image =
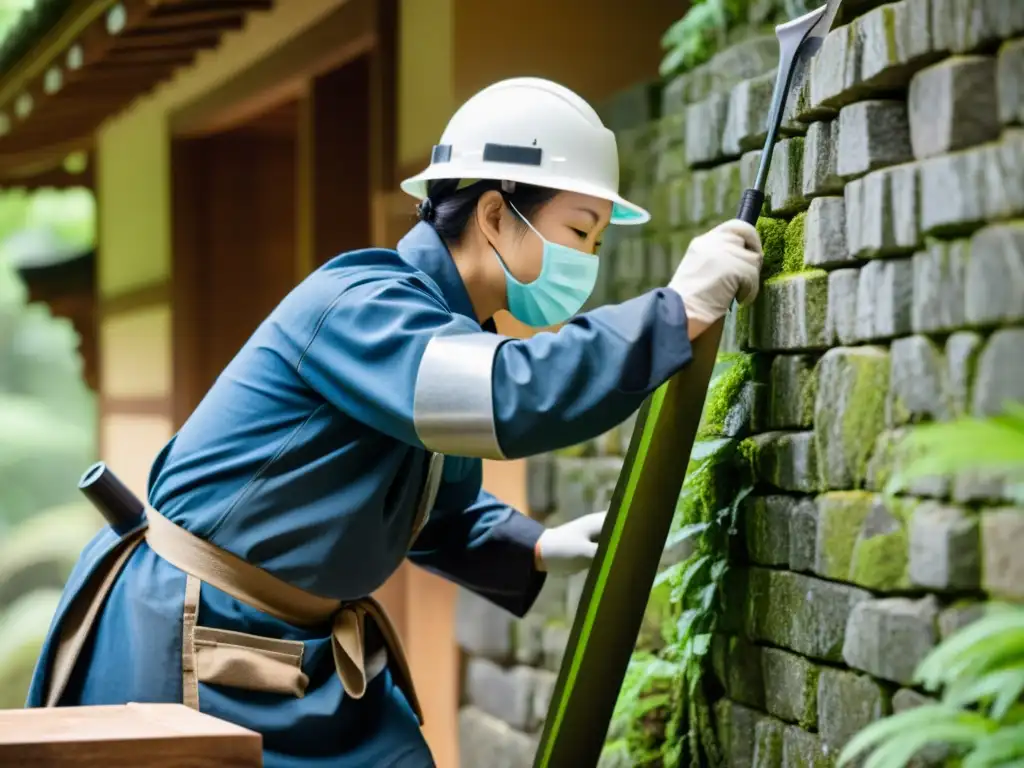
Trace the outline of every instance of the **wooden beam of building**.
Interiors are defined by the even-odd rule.
[[[192,63],[198,51],[216,48],[225,32],[243,29],[249,13],[271,10],[275,0],[94,0],[74,3],[58,25],[18,65],[0,79],[0,184],[12,175],[26,176],[20,165],[26,155],[50,152],[49,166],[58,165],[64,145],[74,142],[86,144],[100,124],[156,85],[172,77],[177,70]]]

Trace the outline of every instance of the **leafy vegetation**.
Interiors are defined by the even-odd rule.
[[[658,71],[664,79],[690,70],[706,62],[726,44],[730,31],[739,27],[771,21],[781,21],[794,18],[808,11],[813,4],[800,0],[693,0],[689,10],[664,33],[660,44],[665,53]]]
[[[652,603],[663,603],[665,607],[649,606],[648,612],[656,612],[665,646],[656,654],[641,649],[635,653],[620,693],[613,721],[624,720],[624,738],[609,746],[627,753],[629,765],[663,768],[718,765],[722,760],[705,685],[712,639],[727,604],[723,583],[729,568],[730,538],[737,533],[737,518],[742,501],[751,492],[744,461],[737,450],[741,436],[725,437],[722,429],[731,408],[742,407],[742,384],[751,374],[752,367],[748,355],[720,354],[710,386],[702,419],[701,438],[694,446],[666,549],[686,548],[690,551],[682,561],[662,571],[655,582]]]
[[[859,755],[870,753],[864,768],[904,768],[925,746],[943,746],[962,768],[993,768],[1024,765],[1024,620],[1024,606],[989,602],[982,617],[948,637],[921,662],[915,674],[915,683],[939,697],[936,703],[923,705],[875,722],[853,737],[840,755],[839,766],[848,765]],[[1018,504],[1024,498],[1020,481],[1024,479],[1024,404],[1009,404],[1003,414],[989,419],[973,418],[919,427],[901,447],[902,455],[886,489],[889,494],[905,489],[914,479],[974,470],[1010,478]]]
[[[44,304],[28,304],[26,286],[0,246],[0,639],[0,708],[22,706],[39,645],[47,629],[60,590],[83,546],[103,522],[83,501],[76,487],[82,470],[95,460],[96,426],[95,397],[83,381],[77,334],[69,321],[53,317]],[[31,219],[41,227],[53,226],[34,209],[31,198],[15,198],[14,210],[0,203],[0,235],[18,231],[18,224]]]

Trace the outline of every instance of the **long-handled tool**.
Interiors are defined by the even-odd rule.
[[[586,581],[552,698],[533,768],[590,768],[597,764],[621,685],[633,650],[686,473],[722,335],[724,321],[718,321],[693,342],[693,361],[651,396],[640,411],[623,466],[615,488],[597,552]],[[768,125],[767,138],[754,186],[744,192],[737,217],[754,225],[761,213],[769,168],[795,72],[820,50],[835,18],[841,0],[828,0],[825,6],[776,28],[780,49],[780,61]]]

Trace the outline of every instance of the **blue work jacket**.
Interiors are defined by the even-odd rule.
[[[530,608],[545,578],[534,566],[534,546],[544,527],[481,489],[482,458],[517,458],[570,446],[605,432],[635,412],[649,394],[691,359],[683,303],[674,291],[661,289],[580,315],[558,330],[521,341],[498,335],[491,320],[480,324],[450,253],[431,226],[420,222],[394,250],[368,249],[342,254],[318,268],[285,297],[228,364],[197,408],[156,457],[149,480],[149,504],[188,531],[309,592],[345,601],[377,590],[407,557],[521,617]],[[310,681],[303,698],[200,683],[199,709],[263,734],[266,766],[424,766],[433,764],[412,712],[385,668],[358,701],[347,698],[333,666],[328,628],[293,627],[204,584],[198,617],[199,625],[303,643],[302,666]],[[186,575],[142,544],[117,579],[61,704],[181,701],[182,607]],[[72,599],[118,537],[106,527],[86,549],[70,578],[40,657],[28,704],[40,707],[57,634]],[[432,454],[444,455],[443,473],[427,518],[418,533],[413,529]]]

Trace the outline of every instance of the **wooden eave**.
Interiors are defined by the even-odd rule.
[[[193,61],[199,51],[218,47],[224,32],[243,29],[249,13],[271,10],[275,0],[77,0],[58,22],[12,70],[0,75],[0,184],[29,183],[34,176],[56,173],[69,153],[90,148],[95,130],[107,119]]]

